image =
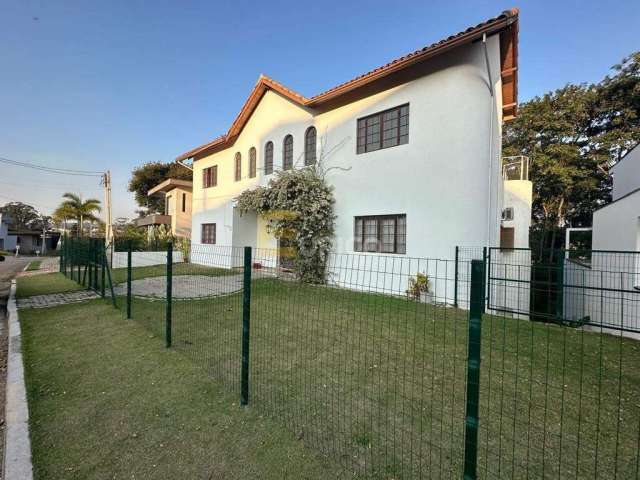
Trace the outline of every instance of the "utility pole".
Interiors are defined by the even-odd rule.
[[[105,243],[107,246],[111,244],[113,239],[112,220],[112,213],[111,190],[111,174],[109,170],[104,173],[102,182],[104,187],[105,203],[105,210],[104,208],[105,218],[104,220],[105,224]]]

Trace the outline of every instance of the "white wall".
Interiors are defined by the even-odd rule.
[[[531,223],[532,205],[532,182],[527,180],[508,180],[504,182],[504,203],[503,208],[513,208],[514,213],[514,217],[512,221],[503,221],[502,225],[507,228],[514,228],[514,248],[529,248],[529,231]]]
[[[640,188],[640,146],[637,146],[625,155],[622,160],[612,167],[613,181],[612,200],[614,201],[627,194],[639,188]]]
[[[270,139],[274,144],[274,166],[277,171],[282,166],[282,142],[287,133],[294,136],[294,161],[298,167],[303,163],[304,131],[313,124],[318,132],[318,157],[323,141],[325,151],[332,151],[322,160],[325,168],[340,167],[331,170],[326,178],[335,188],[336,234],[333,247],[336,253],[353,253],[353,224],[355,216],[385,214],[407,214],[407,253],[396,257],[453,258],[454,245],[472,245],[497,244],[503,202],[500,157],[501,116],[499,43],[496,35],[488,40],[495,97],[490,95],[482,43],[477,43],[463,47],[433,60],[430,75],[336,109],[316,115],[271,91],[267,92],[232,147],[194,162],[193,237],[195,243],[199,243],[201,223],[217,223],[217,245],[235,245],[232,232],[234,221],[232,199],[245,189],[266,184],[271,177],[264,175],[264,146]],[[403,104],[410,103],[410,127],[408,144],[358,155],[356,151],[357,118]],[[218,164],[218,186],[202,189],[202,169]],[[248,153],[251,146],[257,149],[258,178],[248,179]],[[262,232],[259,218],[257,248],[274,248],[275,240]],[[242,181],[234,182],[234,152],[242,153]]]
[[[640,251],[640,190],[617,200],[594,212],[593,217],[593,227],[592,246],[593,250]]]
[[[179,188],[171,189],[165,196],[166,204],[166,214],[171,216],[171,230],[173,234],[182,237],[190,238],[191,234],[192,192],[187,189]],[[185,212],[182,211],[182,202],[183,194],[185,197]]]
[[[163,251],[158,251],[156,252],[132,252],[132,267],[138,267],[158,265],[166,264],[167,258],[167,253]],[[127,268],[127,252],[117,251],[113,252],[112,268]],[[184,261],[182,252],[174,250],[173,253],[173,263],[181,263]]]

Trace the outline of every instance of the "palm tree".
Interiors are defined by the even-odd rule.
[[[65,193],[62,197],[67,199],[63,201],[59,208],[60,209],[64,208],[65,211],[72,212],[72,218],[75,218],[78,222],[78,237],[82,236],[83,223],[86,219],[92,222],[98,221],[98,218],[94,214],[101,211],[100,201],[96,199],[88,199],[83,201],[81,197],[72,193]]]
[[[63,203],[53,212],[53,218],[58,224],[62,224],[65,234],[68,230],[68,220],[75,218],[75,210],[70,205]]]

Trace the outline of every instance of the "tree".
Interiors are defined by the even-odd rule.
[[[611,184],[607,169],[640,140],[639,114],[640,110],[640,53],[636,53],[614,68],[614,75],[597,84],[569,85],[526,102],[520,106],[518,118],[506,125],[503,151],[505,155],[526,155],[531,159],[530,176],[534,188],[533,211],[533,237],[538,239],[540,249],[556,246],[559,231],[567,226],[590,226],[593,211],[610,200]]]
[[[30,228],[31,223],[38,219],[40,215],[34,207],[20,202],[10,202],[0,208],[0,212],[9,216],[11,220],[10,224],[12,228],[17,230],[22,229]]]
[[[192,172],[180,164],[174,163],[150,162],[134,169],[128,187],[129,191],[135,193],[135,199],[139,206],[145,208],[147,214],[156,213],[164,213],[164,197],[160,195],[151,197],[148,196],[148,191],[160,183],[170,178],[186,180],[192,180]]]
[[[68,222],[72,219],[76,219],[75,210],[71,205],[64,203],[54,211],[52,216],[54,221],[59,225],[62,225],[62,228],[66,233],[69,229]]]
[[[63,201],[59,208],[64,208],[66,211],[71,212],[72,216],[78,223],[78,236],[82,238],[84,221],[97,222],[101,222],[94,214],[101,211],[100,201],[96,199],[88,199],[83,201],[80,196],[72,193],[66,193],[62,196],[67,200]]]

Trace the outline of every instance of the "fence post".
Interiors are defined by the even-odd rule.
[[[556,286],[557,290],[556,297],[556,304],[555,309],[556,319],[558,323],[561,323],[563,319],[563,315],[564,305],[563,306],[564,298],[563,292],[564,286],[564,270],[565,250],[557,250],[557,257]]]
[[[483,249],[483,259],[484,271],[486,275],[486,282],[485,280],[486,291],[482,293],[485,295],[486,304],[487,308],[490,308],[491,300],[491,247],[487,248],[486,245]],[[484,313],[484,307],[483,310]]]
[[[126,314],[126,318],[131,319],[132,293],[132,243],[130,239],[127,243],[127,281]]]
[[[59,265],[59,272],[62,273],[64,272],[64,253],[65,244],[63,241],[63,237],[61,236],[59,241],[63,242],[60,250]]]
[[[241,378],[241,398],[240,402],[241,406],[247,405],[249,400],[249,363],[250,341],[250,314],[251,292],[251,274],[252,248],[247,245],[244,249],[243,301],[242,334],[242,355]]]
[[[173,246],[172,242],[168,242],[167,247],[166,283],[166,322],[165,327],[166,347],[170,349],[172,342],[172,276],[173,254]]]
[[[106,244],[101,242],[100,253],[101,276],[101,297],[104,298],[105,296],[105,286],[106,274],[105,270],[107,261],[106,254]]]
[[[455,267],[454,276],[455,280],[454,287],[454,307],[458,308],[458,290],[459,272],[459,268],[458,264],[459,258],[459,246],[455,246]]]
[[[481,335],[482,315],[484,308],[484,301],[485,265],[483,261],[477,260],[472,260],[471,267],[471,285],[469,319],[468,336],[467,389],[465,423],[464,480],[475,480],[477,476],[477,443],[479,419],[480,375],[481,347]]]

